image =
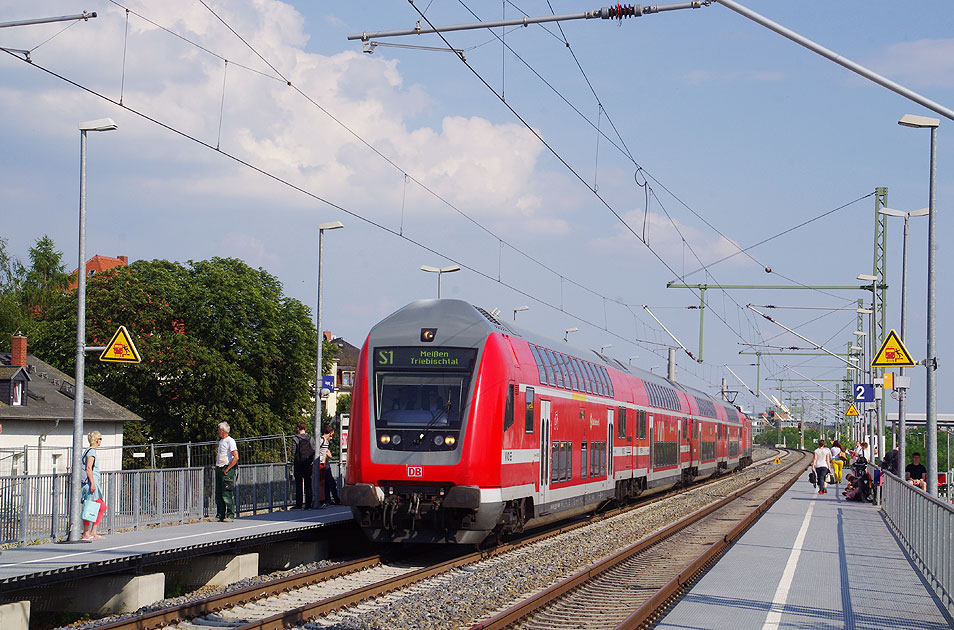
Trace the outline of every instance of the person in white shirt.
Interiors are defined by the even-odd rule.
[[[235,469],[239,460],[236,441],[229,435],[230,427],[228,423],[222,421],[218,426],[218,434],[219,438],[215,467],[215,494],[218,522],[230,522],[237,517],[235,502],[234,486],[235,482]]]
[[[828,474],[832,467],[831,460],[832,457],[830,449],[827,449],[825,439],[818,440],[818,447],[814,452],[812,463],[811,465],[814,469],[816,473],[816,478],[819,490],[819,494],[826,494],[826,483]]]

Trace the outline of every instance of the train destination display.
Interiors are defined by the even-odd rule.
[[[383,347],[374,349],[375,367],[400,368],[455,368],[472,370],[477,351],[472,348],[396,347]]]

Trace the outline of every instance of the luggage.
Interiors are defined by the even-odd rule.
[[[813,487],[817,487],[817,479],[816,472],[813,470],[809,472],[809,478],[808,476],[809,481]]]

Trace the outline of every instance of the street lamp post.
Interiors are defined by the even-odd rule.
[[[515,322],[516,320],[516,316],[517,312],[520,312],[529,310],[529,306],[524,305],[524,306],[515,307],[513,310],[513,318]]]
[[[927,128],[931,129],[930,144],[930,169],[929,188],[927,290],[927,333],[925,366],[926,370],[926,388],[927,474],[928,493],[937,498],[937,473],[938,467],[936,389],[936,275],[935,271],[936,251],[936,169],[937,135],[939,119],[906,114],[898,121],[901,126],[917,128]]]
[[[877,289],[877,276],[869,274],[858,274],[857,280],[871,282],[872,304],[872,309],[860,308],[856,309],[857,314],[869,314],[869,338],[870,356],[873,363],[877,350],[877,345],[880,341],[877,337],[876,330],[875,313],[877,301],[876,295]],[[884,434],[884,426],[879,424],[881,418],[878,407],[878,402],[876,398],[873,416],[870,421],[870,434],[874,439],[869,445],[871,449],[871,463],[875,463],[874,454],[877,449],[879,458],[883,457],[883,446],[881,442]],[[878,370],[869,365],[870,382],[874,385]]]
[[[86,231],[86,147],[88,131],[111,131],[117,129],[116,123],[108,117],[78,124],[81,133],[80,160],[80,189],[77,285],[77,319],[73,433],[71,463],[71,495],[69,518],[68,542],[77,542],[81,540],[81,506],[79,500],[81,493],[82,443],[84,428],[84,406],[85,390],[84,386],[85,368],[86,337],[85,315],[86,293],[85,249]]]
[[[428,272],[437,273],[438,277],[437,287],[438,286],[437,298],[441,299],[441,275],[444,273],[449,273],[459,271],[461,268],[457,265],[453,265],[441,268],[423,265],[419,268],[423,271]]]
[[[339,221],[319,223],[317,282],[316,322],[317,330],[317,340],[315,394],[314,436],[316,443],[320,443],[321,433],[323,378],[322,369],[323,355],[322,304],[322,262],[323,258],[322,245],[324,231],[343,228],[345,226]],[[320,503],[320,492],[315,492],[315,501]]]
[[[908,212],[904,212],[888,208],[883,208],[878,211],[886,216],[904,217],[902,253],[902,272],[900,318],[900,337],[903,345],[905,339],[906,321],[906,291],[907,269],[907,243],[909,231],[909,218],[913,216],[926,216],[930,209],[924,208]],[[906,461],[906,392],[907,388],[904,382],[905,366],[899,368],[898,415],[898,428],[899,460],[900,464],[899,473],[903,474],[903,468]]]

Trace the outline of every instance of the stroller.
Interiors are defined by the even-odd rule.
[[[873,481],[871,475],[867,472],[868,462],[864,456],[859,456],[852,465],[852,469],[855,477],[858,490],[858,494],[855,500],[869,502],[873,501]]]

